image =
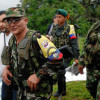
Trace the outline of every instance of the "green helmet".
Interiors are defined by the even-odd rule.
[[[20,7],[13,7],[6,10],[6,17],[3,19],[7,19],[13,17],[21,17],[25,16],[25,12],[24,9],[23,9]]]

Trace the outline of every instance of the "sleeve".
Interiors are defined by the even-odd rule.
[[[70,39],[69,42],[69,43],[72,49],[74,56],[75,59],[78,59],[79,55],[79,48],[77,40],[77,38],[72,38],[74,39]]]
[[[83,65],[84,67],[85,63],[84,51],[80,54],[79,59],[79,65]]]
[[[84,47],[79,57],[79,65],[83,65],[83,67],[86,63],[87,64],[85,57],[85,54],[86,50],[85,49],[87,45],[88,41],[88,39],[86,39],[86,41],[84,43]]]
[[[44,36],[42,35],[40,36],[38,37],[40,38],[35,39],[37,40],[33,42],[35,42],[35,46],[38,48],[37,51],[39,55],[38,57],[39,57],[41,62],[43,62],[41,66],[39,66],[39,68],[37,70],[36,74],[39,79],[40,79],[45,75],[47,75],[47,72],[46,72],[49,67],[51,70],[55,69],[55,65],[57,67],[62,64],[63,60],[63,54],[56,48],[55,47],[53,43],[48,39]],[[47,53],[47,56],[44,55]],[[39,52],[40,50],[41,52],[42,53]],[[49,53],[48,51],[49,49]]]
[[[69,40],[70,47],[72,48],[72,49],[74,56],[75,59],[78,59],[79,55],[79,48],[77,39],[74,26],[72,25],[70,25]]]

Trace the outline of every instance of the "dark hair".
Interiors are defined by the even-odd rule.
[[[5,11],[0,11],[0,15],[6,14],[5,13]]]

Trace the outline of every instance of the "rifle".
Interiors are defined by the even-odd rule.
[[[63,55],[64,59],[74,58],[74,55],[70,47],[66,45],[61,47],[60,46],[59,50]]]
[[[72,52],[71,48],[66,45],[64,46],[63,46],[60,48],[59,49],[60,52],[64,54],[63,55],[64,59],[70,59],[74,58],[73,52]],[[67,68],[65,70],[74,74],[74,75],[78,75],[79,71],[78,73],[78,66],[75,66],[76,63],[74,61],[73,64]]]

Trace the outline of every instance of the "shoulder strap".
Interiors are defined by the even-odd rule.
[[[34,36],[36,32],[35,30],[29,30],[27,33],[26,38],[31,39],[32,39],[33,35]]]
[[[33,30],[29,30],[26,35],[26,38],[31,39],[32,38],[36,31]],[[16,36],[12,35],[9,41],[9,45],[12,46],[13,42],[13,41],[15,37]]]
[[[12,46],[14,37],[14,36],[13,34],[9,40],[9,45]]]

